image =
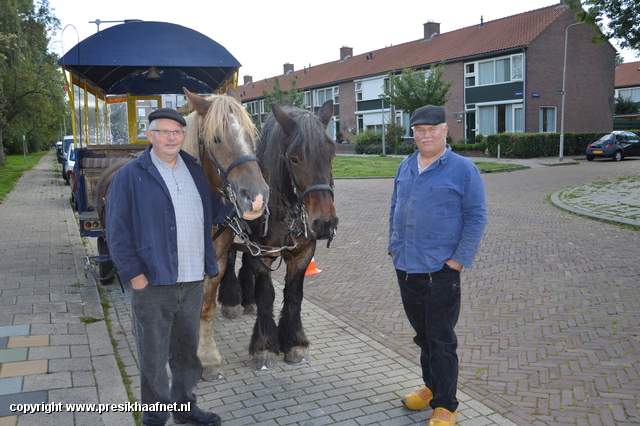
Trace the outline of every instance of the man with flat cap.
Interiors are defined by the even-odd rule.
[[[205,274],[212,276],[218,273],[211,233],[212,224],[221,220],[220,215],[226,214],[226,209],[210,189],[201,168],[193,157],[181,150],[187,122],[176,110],[161,107],[149,115],[149,128],[146,132],[150,145],[140,156],[124,165],[115,175],[109,188],[106,225],[105,230],[111,256],[122,280],[131,282],[131,305],[140,374],[141,405],[166,404],[158,411],[144,411],[142,417],[143,425],[165,425],[172,410],[175,423],[212,426],[221,425],[221,419],[217,414],[203,411],[196,406],[196,396],[193,391],[200,378],[202,366],[197,354],[200,313],[203,301],[203,279]],[[171,370],[172,378],[170,387],[166,368],[167,360]]]
[[[445,121],[445,111],[442,107],[428,105],[415,110],[410,121],[418,150],[400,164],[395,179],[390,208],[388,251],[393,260],[405,312],[416,334],[414,341],[421,349],[420,362],[425,386],[404,396],[401,400],[406,407],[412,410],[419,410],[430,406],[433,410],[428,426],[452,426],[456,423],[458,402],[456,398],[458,370],[457,341],[454,329],[459,316],[461,300],[460,275],[463,267],[471,267],[483,235],[487,220],[484,184],[477,167],[468,159],[454,153],[446,142],[448,127]]]

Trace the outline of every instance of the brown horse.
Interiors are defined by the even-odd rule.
[[[204,99],[184,89],[192,113],[186,117],[187,125],[182,149],[195,157],[200,162],[207,180],[215,195],[222,198],[224,202],[232,207],[232,213],[225,224],[233,223],[238,216],[249,221],[260,217],[266,208],[269,198],[269,189],[263,178],[255,156],[255,141],[257,131],[245,109],[241,105],[239,95],[234,88],[230,86],[225,95],[211,95]],[[201,313],[200,333],[198,355],[203,365],[202,380],[215,380],[222,377],[221,356],[213,337],[213,320],[216,309],[216,296],[219,283],[226,269],[228,252],[235,235],[231,227],[212,228],[216,258],[220,272],[217,276],[204,278],[205,296]],[[132,159],[126,159],[115,164],[103,174],[96,188],[96,198],[107,204],[106,195],[109,184],[116,171]]]
[[[251,243],[248,248],[254,255],[243,254],[243,266],[237,279],[223,280],[220,290],[220,302],[223,306],[236,304],[226,297],[242,292],[242,305],[249,309],[254,295],[257,308],[257,317],[248,351],[252,356],[251,367],[257,370],[271,368],[277,364],[276,356],[283,351],[285,362],[295,364],[309,361],[308,348],[309,342],[304,332],[300,315],[303,292],[304,274],[315,252],[316,241],[324,239],[331,241],[337,229],[338,217],[333,201],[333,188],[331,163],[336,151],[336,145],[325,130],[333,114],[333,101],[326,101],[319,111],[318,116],[298,108],[282,108],[275,104],[271,104],[272,112],[263,125],[257,151],[263,175],[270,189],[268,228],[266,236],[260,236],[264,225],[257,221],[251,222],[252,232],[250,236]],[[286,264],[286,272],[283,304],[277,328],[273,317],[274,289],[269,268],[280,255]],[[228,284],[237,288],[225,288]],[[249,268],[251,273],[247,273],[245,268]],[[254,279],[246,279],[251,274]]]

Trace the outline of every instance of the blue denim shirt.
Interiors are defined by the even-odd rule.
[[[395,268],[410,273],[429,273],[439,271],[447,260],[452,259],[467,268],[471,267],[483,235],[487,220],[486,204],[484,182],[477,168],[470,160],[452,152],[448,145],[443,155],[427,168],[423,173],[419,174],[417,162],[418,151],[408,157],[400,164],[395,179],[390,210],[388,251],[394,253],[393,260]]]
[[[175,211],[168,188],[150,157],[151,144],[138,158],[127,163],[115,174],[108,191],[108,200],[105,230],[111,256],[123,281],[127,281],[143,273],[151,285],[174,285],[178,280],[177,235],[177,224]],[[222,203],[221,199],[215,196],[208,185],[201,168],[193,157],[183,151],[179,152],[193,178],[202,201],[204,213],[204,235],[205,273],[210,276],[216,275],[218,271],[212,239],[212,224],[221,222],[228,209]]]

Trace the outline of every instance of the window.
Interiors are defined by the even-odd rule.
[[[356,97],[356,101],[361,101],[363,100],[362,89],[362,84],[363,83],[359,82],[355,84]]]
[[[145,108],[138,108],[138,116],[141,117],[146,117],[147,113],[146,115]]]
[[[306,91],[304,94],[304,101],[303,108],[309,109],[311,106],[311,93],[310,91]]]
[[[556,132],[556,107],[540,107],[539,122],[539,132],[544,133],[551,133]]]
[[[173,102],[171,101],[166,101],[165,104],[166,104],[165,107],[168,108],[173,108]]]
[[[470,74],[474,68],[469,66],[473,64],[467,64],[465,70],[465,83],[467,87],[475,85],[476,80],[478,85],[484,85],[509,82],[523,79],[523,55],[519,54],[478,63],[477,70],[477,80]]]
[[[245,104],[245,108],[249,115],[252,116],[258,114],[257,108],[258,106],[258,102],[256,101],[252,101],[254,102],[249,102]]]
[[[339,87],[333,87],[333,88],[321,89],[315,91],[315,106],[319,107],[323,105],[327,100],[333,100],[334,104],[339,104]]]
[[[618,90],[618,97],[622,97],[624,99],[629,99],[634,102],[640,102],[640,88],[636,89],[624,89]]]
[[[471,87],[475,86],[476,82],[475,69],[475,63],[470,63],[465,65],[465,87]]]
[[[521,103],[511,104],[503,104],[483,106],[479,106],[477,110],[478,122],[478,133],[486,136],[498,133],[523,133],[523,108]]]

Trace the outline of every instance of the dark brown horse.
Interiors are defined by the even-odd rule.
[[[324,239],[331,241],[337,229],[338,217],[333,201],[333,192],[331,163],[336,151],[335,143],[326,132],[326,128],[333,114],[333,101],[327,101],[319,111],[318,116],[298,108],[282,108],[272,103],[272,112],[263,125],[257,151],[263,175],[270,189],[268,228],[267,236],[260,236],[265,227],[262,222],[266,217],[252,222],[249,249],[255,255],[243,255],[244,263],[239,275],[241,288],[225,288],[226,285],[237,285],[238,280],[224,280],[220,289],[220,303],[224,306],[232,306],[238,303],[238,293],[242,292],[242,305],[249,309],[254,295],[257,308],[257,317],[248,351],[252,356],[251,367],[257,370],[271,368],[277,364],[276,356],[283,351],[285,362],[295,364],[309,360],[308,350],[309,342],[302,327],[301,315],[304,275],[315,253],[316,241]],[[283,305],[277,327],[273,316],[273,306],[275,294],[269,268],[280,255],[286,264],[286,271]],[[249,268],[251,273],[247,274],[245,268]],[[228,299],[235,295],[234,300]]]
[[[230,87],[225,95],[212,95],[204,99],[185,90],[192,113],[186,117],[187,125],[182,149],[195,157],[201,163],[206,178],[215,195],[222,198],[225,204],[232,206],[236,215],[228,218],[225,225],[236,223],[234,219],[240,217],[247,220],[256,219],[262,215],[269,199],[269,189],[263,178],[255,156],[255,141],[257,131],[245,109],[241,105],[239,95],[234,88]],[[215,252],[220,273],[214,277],[206,277],[204,282],[205,296],[201,313],[200,335],[198,354],[203,365],[202,380],[215,380],[222,377],[221,356],[213,337],[213,320],[216,309],[216,296],[219,283],[226,269],[228,252],[235,235],[231,227],[213,228]],[[96,186],[96,198],[101,201],[106,195],[109,184],[114,173],[131,158],[117,163],[105,172]]]

